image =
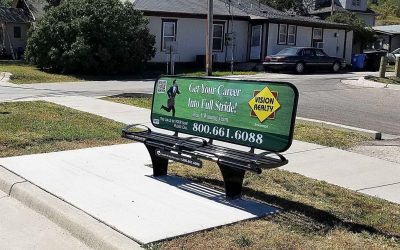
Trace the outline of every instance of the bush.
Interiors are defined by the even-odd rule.
[[[64,0],[59,6],[51,8],[47,11],[43,18],[39,20],[35,28],[31,33],[28,39],[26,53],[26,59],[40,68],[63,73],[98,74],[134,73],[141,70],[144,64],[154,56],[155,37],[149,33],[147,26],[148,22],[139,11],[135,10],[133,4],[127,1],[123,3],[118,0]]]

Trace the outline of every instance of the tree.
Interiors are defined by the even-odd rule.
[[[315,4],[315,0],[261,0],[261,2],[265,4],[281,11],[292,11],[298,14],[303,15],[308,14],[308,12]]]
[[[350,29],[354,31],[354,37],[353,42],[356,43],[361,43],[362,49],[366,44],[374,42],[376,40],[375,33],[371,28],[367,27],[366,26],[365,22],[359,18],[356,14],[349,12],[337,12],[330,16],[326,19],[328,21],[340,23],[348,24]]]
[[[12,5],[12,0],[0,0],[0,6],[3,7],[11,7]]]
[[[49,9],[43,17],[38,22],[28,38],[26,50],[26,59],[40,68],[58,72],[71,73],[96,74],[134,73],[139,71],[147,61],[155,55],[155,37],[149,33],[147,26],[148,22],[140,11],[135,10],[133,4],[127,1],[123,3],[118,0],[63,0],[60,5]]]
[[[48,9],[52,7],[56,7],[60,5],[63,0],[46,0],[47,4],[47,6],[45,6],[45,10],[47,11]]]

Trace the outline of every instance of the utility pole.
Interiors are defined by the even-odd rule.
[[[331,17],[334,13],[334,10],[335,0],[332,0],[331,3]]]
[[[212,67],[213,61],[212,57],[213,51],[213,0],[208,0],[208,8],[207,23],[206,42],[206,75],[208,76],[212,76]]]

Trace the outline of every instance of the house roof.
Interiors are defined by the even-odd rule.
[[[372,27],[372,29],[379,33],[382,33],[394,35],[400,35],[400,25],[389,25],[387,26],[376,26]]]
[[[129,0],[135,4],[135,8],[142,11],[149,12],[177,13],[185,14],[200,15],[207,15],[207,0]],[[214,14],[221,16],[230,16],[229,10],[227,5],[224,2],[216,0],[218,1],[214,1]],[[232,11],[234,16],[245,17],[250,17],[247,13],[237,8],[233,8]]]
[[[349,27],[345,24],[336,23],[323,20],[314,17],[310,17],[302,16],[280,11],[273,8],[267,5],[261,3],[257,0],[241,0],[239,1],[232,1],[232,4],[241,9],[245,10],[249,14],[253,15],[253,19],[258,19],[262,18],[273,22],[273,21],[290,23],[304,25],[327,27],[338,28],[345,28]]]
[[[14,23],[30,23],[32,20],[31,16],[27,14],[26,13],[23,9],[16,8],[0,7],[0,20],[1,22]]]
[[[44,14],[44,9],[48,4],[46,0],[13,0],[13,7],[16,8],[24,9],[24,10],[32,15],[34,20],[35,20],[42,17]]]
[[[44,9],[48,4],[46,0],[25,0],[29,8],[33,15],[34,15],[35,19],[37,19],[43,16],[45,11],[44,10]]]
[[[347,24],[340,24],[326,21],[311,17],[307,17],[289,14],[285,12],[279,11],[271,7],[264,4],[260,4],[258,0],[236,0],[230,1],[231,5],[231,9],[233,16],[249,19],[258,20],[266,20],[279,22],[283,22],[315,26],[319,26],[337,28],[346,28]],[[129,0],[134,3],[136,9],[149,13],[187,14],[207,16],[207,0]],[[230,17],[231,15],[228,9],[229,7],[228,0],[214,0],[214,14],[218,16],[225,16]]]

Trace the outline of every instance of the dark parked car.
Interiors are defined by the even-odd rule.
[[[263,63],[266,70],[282,70],[287,69],[294,70],[299,74],[303,73],[307,69],[328,69],[334,72],[339,72],[341,69],[346,67],[346,63],[344,59],[340,58],[332,57],[328,56],[322,49],[314,48],[302,47],[293,47],[284,49],[275,55],[269,56],[266,57],[264,63]]]

